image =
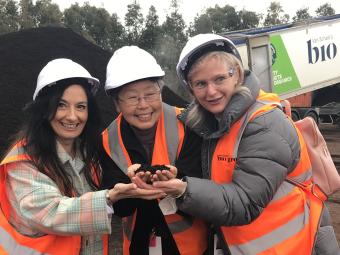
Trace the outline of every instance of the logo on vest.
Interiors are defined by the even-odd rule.
[[[232,157],[229,156],[231,155],[217,155],[217,160],[220,161],[224,161],[229,163],[232,162],[236,162],[237,159]]]

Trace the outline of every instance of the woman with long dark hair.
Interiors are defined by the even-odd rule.
[[[130,197],[139,197],[149,199],[154,199],[162,196],[164,192],[142,190],[138,189],[135,184],[116,183],[112,189],[98,190],[101,178],[100,155],[101,151],[100,128],[100,118],[94,95],[99,85],[98,79],[92,77],[88,71],[80,65],[68,59],[55,59],[47,64],[41,71],[38,77],[36,90],[33,96],[33,101],[27,105],[25,111],[27,120],[19,134],[16,142],[1,163],[0,168],[0,254],[3,250],[7,254],[108,254],[107,236],[111,231],[111,216],[113,212],[112,205],[120,199]]]

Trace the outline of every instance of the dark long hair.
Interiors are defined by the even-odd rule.
[[[85,164],[84,169],[84,173],[87,181],[94,190],[99,188],[92,178],[95,173],[99,177],[99,149],[101,144],[100,131],[101,120],[96,102],[90,90],[91,85],[84,79],[73,78],[60,81],[56,84],[49,87],[45,87],[34,101],[27,105],[24,110],[27,115],[27,119],[23,128],[19,134],[19,138],[25,141],[25,150],[32,160],[37,169],[51,178],[55,182],[62,193],[67,196],[72,196],[75,189],[70,174],[64,168],[58,156],[56,146],[56,136],[50,124],[56,113],[58,104],[64,92],[70,85],[77,84],[81,85],[84,89],[86,93],[88,101],[88,119],[83,131],[78,139],[80,140],[79,145],[80,152]],[[92,172],[91,168],[96,171]]]

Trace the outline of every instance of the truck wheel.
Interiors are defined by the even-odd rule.
[[[308,112],[305,117],[309,117],[313,118],[317,125],[319,125],[319,115],[318,117],[317,113],[313,112]]]

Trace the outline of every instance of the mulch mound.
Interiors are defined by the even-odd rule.
[[[24,117],[22,110],[26,103],[30,102],[36,85],[36,80],[40,71],[47,62],[56,58],[69,58],[82,65],[95,77],[99,78],[103,85],[105,78],[106,66],[112,54],[93,44],[68,28],[48,27],[44,28],[30,29],[4,35],[0,36],[0,158],[2,158],[4,151],[9,145],[11,138],[18,130]],[[97,100],[103,117],[103,127],[106,127],[116,115],[110,100],[105,94],[102,86],[97,96]],[[177,97],[170,89],[165,89],[166,98],[164,101],[173,105],[184,106],[185,102]]]

